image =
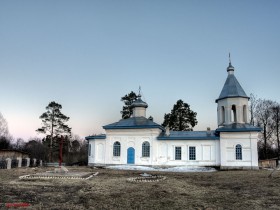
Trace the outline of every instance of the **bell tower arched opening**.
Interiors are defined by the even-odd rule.
[[[243,119],[244,123],[247,123],[248,122],[247,115],[247,106],[245,105],[243,105]]]
[[[224,124],[225,122],[225,108],[223,105],[221,108],[221,123]]]
[[[235,105],[232,105],[231,112],[231,122],[232,122],[236,123],[237,121],[236,107]]]

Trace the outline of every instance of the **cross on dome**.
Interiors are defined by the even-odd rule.
[[[227,67],[227,71],[229,74],[233,74],[234,70],[234,68],[231,63],[231,57],[229,52],[229,66]]]

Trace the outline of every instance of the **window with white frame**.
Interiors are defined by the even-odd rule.
[[[121,148],[121,146],[120,141],[119,143],[118,141],[114,143],[113,148],[113,156],[120,156]]]
[[[88,156],[91,156],[91,144],[88,144]]]
[[[189,149],[189,160],[196,160],[196,147],[192,146],[190,146]]]
[[[239,144],[237,144],[235,149],[236,159],[237,160],[242,160],[242,146]]]
[[[144,143],[143,141],[142,148],[142,157],[150,157],[150,143],[146,141]]]
[[[181,151],[181,147],[175,147],[175,160],[181,160],[181,156],[182,152]]]

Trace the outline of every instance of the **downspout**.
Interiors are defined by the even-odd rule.
[[[251,139],[252,141],[251,135],[251,131],[250,134],[250,145],[251,159],[251,171],[253,169],[252,164],[252,146]]]
[[[153,163],[154,161],[153,160],[154,156],[153,155],[154,145],[155,139],[154,141],[153,136],[152,129],[150,129],[150,133],[151,137],[150,142],[151,142],[150,146],[151,144],[150,149],[150,161],[151,161],[150,163],[153,167]],[[142,151],[142,147],[141,145],[141,149]]]
[[[106,152],[108,152],[106,150],[107,146],[108,142],[107,144],[108,140],[107,142],[105,137],[105,142],[104,146],[105,144],[104,153],[104,165],[106,165],[106,157],[109,157],[109,153],[107,156]],[[121,150],[120,152],[122,152],[122,147]],[[110,146],[110,145],[109,144],[109,146]]]

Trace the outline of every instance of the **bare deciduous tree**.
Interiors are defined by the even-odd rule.
[[[277,146],[277,150],[278,148],[277,153],[278,159],[280,159],[280,149],[279,134],[280,130],[279,132],[280,122],[280,104],[278,103],[276,103],[275,106],[272,107],[273,115],[273,119],[275,124],[274,129],[274,135],[276,136]]]
[[[6,120],[0,112],[0,149],[7,149],[11,148],[12,144],[11,146],[12,137],[9,135],[8,124]]]
[[[258,97],[252,93],[250,95],[250,103],[249,107],[250,117],[250,124],[255,125],[255,119],[256,111],[256,107],[260,100],[261,99],[256,98]]]
[[[8,129],[8,125],[6,120],[1,113],[0,111],[0,136],[8,136],[9,132]]]
[[[25,141],[21,138],[17,138],[17,139],[14,145],[13,144],[13,148],[19,150],[23,150],[25,145]]]
[[[259,99],[259,100],[256,106],[255,116],[257,124],[257,126],[261,127],[262,129],[263,141],[264,153],[264,157],[267,158],[268,156],[267,151],[268,141],[271,140],[271,136],[272,137],[275,124],[273,117],[273,113],[272,109],[275,105],[276,103],[270,100],[263,99]]]
[[[24,147],[24,151],[28,152],[32,158],[40,159],[44,161],[47,160],[47,148],[46,146],[42,144],[42,140],[38,138],[34,137],[36,138],[33,138],[29,139],[29,141],[25,143]]]

